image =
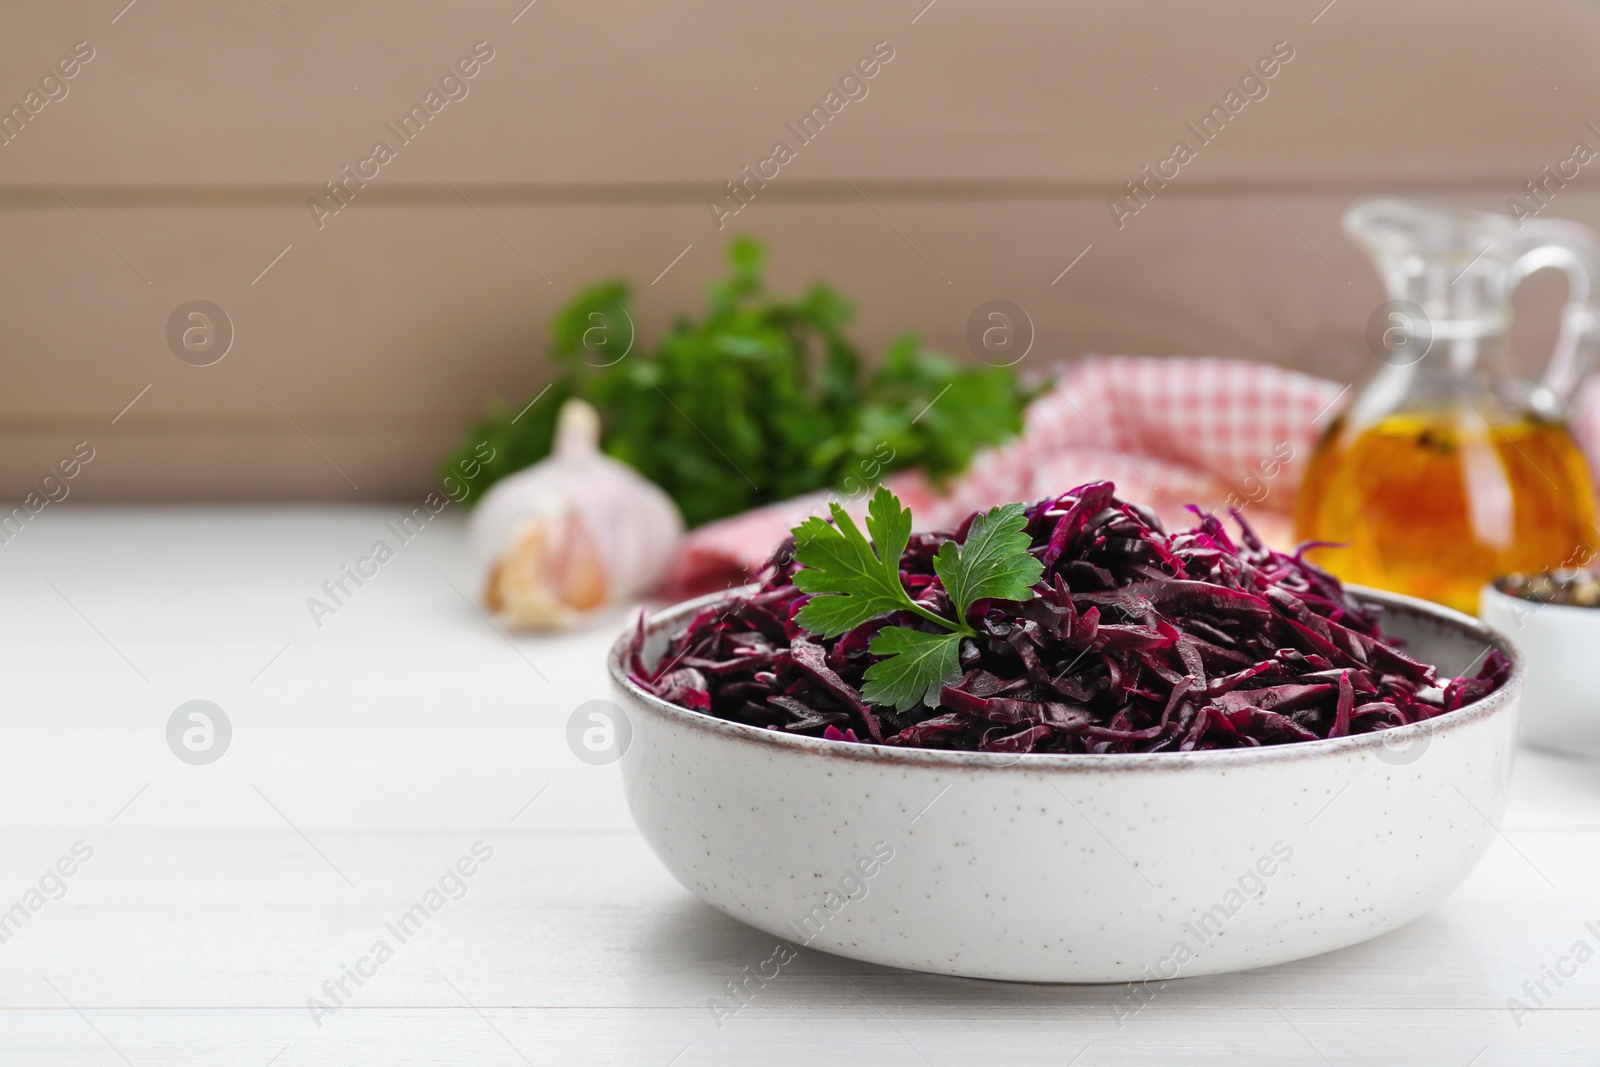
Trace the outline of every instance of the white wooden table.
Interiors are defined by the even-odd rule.
[[[317,628],[305,602],[371,547],[402,508],[96,509],[52,505],[0,552],[0,840],[0,1064],[18,1065],[648,1064],[1274,1064],[1600,1064],[1600,959],[1586,962],[1520,1021],[1506,1005],[1583,940],[1600,952],[1600,775],[1594,766],[1523,752],[1502,837],[1470,880],[1433,913],[1388,937],[1315,959],[1242,975],[1176,981],[1120,1027],[1113,1011],[1125,988],[1009,985],[896,972],[808,951],[720,1029],[706,1006],[727,981],[770,955],[772,939],[704,907],[671,879],[631,827],[615,767],[589,767],[567,749],[564,724],[578,703],[607,695],[600,659],[623,614],[589,634],[504,639],[474,610],[458,515],[443,514]],[[207,766],[185,764],[167,747],[167,721],[179,704],[200,698],[223,708],[234,731],[225,755]],[[402,943],[387,929],[481,841],[488,858]],[[307,1008],[382,938],[396,948],[319,1019]],[[64,856],[70,878],[47,875]]]

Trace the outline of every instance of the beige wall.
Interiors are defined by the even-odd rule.
[[[1582,139],[1599,148],[1600,11],[1579,2],[1339,0],[1317,17],[1320,4],[982,0],[894,3],[598,3],[522,2],[215,3],[139,0],[116,19],[118,3],[0,6],[0,105],[15,102],[79,40],[95,55],[0,153],[1,499],[15,500],[81,438],[93,442],[97,457],[73,485],[80,499],[312,498],[362,500],[421,492],[442,452],[489,397],[525,400],[543,383],[544,321],[578,284],[613,273],[634,279],[646,337],[680,309],[696,307],[733,227],[765,237],[780,287],[826,276],[859,303],[858,338],[874,349],[907,328],[958,354],[971,309],[995,296],[1023,305],[1039,332],[1030,362],[1094,351],[1242,355],[1350,378],[1368,367],[1361,329],[1381,295],[1375,276],[1337,229],[1340,210],[1355,195],[1399,191],[1495,209]],[[1144,163],[1154,163],[1279,40],[1295,55],[1214,141],[1120,231],[1105,203]],[[478,40],[495,52],[456,100],[320,230],[305,202],[386,132]],[[705,201],[771,147],[878,40],[895,56],[722,233]],[[198,369],[174,358],[164,336],[169,313],[193,297],[225,307],[237,336],[222,362]],[[1600,225],[1600,183],[1584,172],[1549,211]],[[1535,356],[1560,287],[1535,283],[1523,335]]]

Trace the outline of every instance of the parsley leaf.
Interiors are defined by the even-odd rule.
[[[939,703],[943,685],[960,677],[958,650],[963,634],[956,632],[934,634],[899,626],[885,628],[871,641],[870,652],[885,657],[867,669],[861,696],[871,704],[892,705],[901,713],[922,703],[935,708]]]
[[[1043,566],[1028,550],[1032,541],[1025,530],[1026,518],[1022,503],[1002,505],[973,518],[963,545],[959,546],[953,541],[944,542],[935,559],[935,569],[962,618],[973,603],[980,599],[1027,600],[1033,596],[1031,587],[1042,576]]]
[[[898,610],[909,610],[943,621],[915,605],[899,580],[899,563],[910,538],[912,515],[887,488],[880,486],[869,505],[866,527],[872,538],[871,545],[839,503],[831,503],[832,524],[815,515],[794,529],[796,558],[804,567],[795,575],[795,585],[804,592],[815,594],[796,616],[796,622],[807,630],[828,637],[836,637],[877,616]]]
[[[869,651],[884,658],[867,669],[861,696],[869,703],[891,705],[903,712],[920,703],[936,708],[944,685],[960,677],[959,652],[961,638],[977,636],[965,617],[972,604],[982,599],[1028,600],[1044,567],[1031,553],[1024,506],[1013,502],[974,517],[962,546],[946,540],[935,558],[935,568],[956,609],[957,619],[948,619],[914,602],[901,583],[899,563],[911,537],[912,515],[891,491],[880,485],[869,504],[866,525],[871,543],[838,503],[831,504],[832,524],[815,515],[794,529],[795,557],[802,567],[794,576],[795,586],[813,596],[794,618],[802,628],[825,637],[837,637],[879,616],[900,611],[910,612],[949,631],[937,634],[899,626],[885,628],[870,642]]]

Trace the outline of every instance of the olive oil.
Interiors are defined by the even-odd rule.
[[[1586,565],[1597,552],[1596,502],[1585,459],[1564,426],[1525,416],[1504,425],[1489,424],[1472,410],[1448,409],[1393,414],[1357,431],[1342,418],[1331,427],[1311,460],[1297,502],[1296,533],[1301,540],[1340,542],[1346,546],[1312,548],[1306,557],[1345,580],[1417,596],[1476,615],[1481,587],[1501,574]]]

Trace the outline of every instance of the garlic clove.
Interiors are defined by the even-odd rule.
[[[484,598],[490,610],[514,625],[532,627],[551,627],[563,625],[571,613],[590,611],[606,602],[607,581],[598,549],[579,516],[571,512],[528,520],[511,540],[501,558],[491,566]]]
[[[564,627],[601,606],[642,596],[657,584],[676,553],[684,532],[681,514],[665,493],[631,468],[599,452],[600,422],[597,411],[584,400],[570,399],[561,410],[550,457],[495,484],[474,512],[468,528],[474,552],[485,573],[484,600],[491,611],[509,624],[537,628]]]

